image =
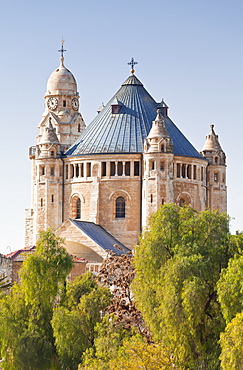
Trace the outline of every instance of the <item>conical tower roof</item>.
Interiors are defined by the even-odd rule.
[[[214,124],[210,125],[210,130],[209,135],[206,136],[206,140],[204,145],[202,151],[222,151],[221,145],[220,144],[218,140],[218,134],[217,136],[214,130]]]
[[[157,115],[154,121],[153,122],[152,127],[148,136],[148,138],[163,138],[161,137],[168,138],[169,136],[169,135],[164,124],[164,120],[160,109],[157,109]]]
[[[41,144],[59,144],[59,140],[58,139],[54,128],[51,122],[51,118],[50,116],[47,124],[45,128],[44,127],[44,132],[41,138],[40,143]]]
[[[85,154],[89,154],[116,153],[120,152],[127,153],[142,153],[144,149],[144,141],[149,134],[153,121],[156,116],[156,112],[159,105],[146,90],[138,78],[133,73],[125,81],[120,88],[91,123],[87,127],[82,133],[75,143],[70,147],[66,154],[75,156]],[[168,116],[163,116],[164,122],[167,131],[174,144],[173,151],[175,155],[203,158],[175,125]],[[119,111],[116,115],[112,113],[112,106],[116,100],[119,102]]]

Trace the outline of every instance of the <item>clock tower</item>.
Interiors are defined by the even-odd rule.
[[[31,209],[26,210],[26,245],[35,244],[40,230],[44,230],[49,227],[56,229],[63,221],[63,199],[64,167],[63,154],[74,142],[78,138],[85,127],[85,123],[79,110],[79,94],[77,91],[77,85],[74,75],[64,66],[64,51],[62,42],[60,62],[59,66],[50,76],[47,83],[47,90],[44,97],[44,105],[45,109],[38,127],[38,132],[36,145],[31,147],[29,151],[29,157],[32,161],[32,205]]]
[[[38,126],[38,130],[37,145],[41,140],[41,138],[49,121],[50,117],[53,126],[56,130],[56,134],[60,143],[62,152],[69,148],[78,137],[85,127],[85,123],[79,110],[79,94],[77,91],[77,85],[74,75],[64,66],[64,55],[63,57],[64,50],[63,45],[64,41],[62,41],[62,47],[59,51],[61,54],[59,67],[50,75],[47,85],[47,90],[44,97],[44,105],[45,109],[41,121]]]

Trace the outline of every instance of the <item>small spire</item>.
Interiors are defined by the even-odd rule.
[[[135,71],[134,68],[135,65],[139,63],[137,62],[135,62],[133,57],[132,56],[131,62],[126,63],[129,65],[131,65],[132,68],[130,72],[131,72],[133,75]]]
[[[62,43],[61,49],[60,49],[57,51],[61,53],[60,62],[61,60],[61,65],[63,65],[64,59],[64,52],[68,51],[66,50],[65,50],[63,45],[64,45],[65,40],[62,38],[61,44]]]
[[[155,121],[160,123],[164,124],[163,117],[161,113],[161,110],[159,109],[157,109],[157,115]]]

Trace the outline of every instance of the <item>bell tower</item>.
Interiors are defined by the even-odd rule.
[[[63,222],[64,192],[64,170],[63,153],[73,144],[85,127],[85,123],[79,110],[79,94],[77,91],[77,84],[73,75],[64,65],[64,53],[65,51],[63,47],[64,41],[62,41],[62,46],[59,51],[61,54],[59,66],[50,76],[47,83],[47,90],[44,97],[44,105],[45,109],[38,127],[38,133],[36,145],[31,147],[29,151],[29,157],[32,161],[32,186],[31,209],[26,210],[25,235],[25,245],[35,244],[40,230],[45,230],[49,227],[56,229]]]
[[[218,138],[214,130],[214,125],[211,125],[209,134],[206,136],[206,140],[203,148],[201,154],[208,160],[207,173],[207,206],[211,209],[217,209],[221,212],[227,212],[227,198],[226,175],[226,158],[225,154],[220,145]]]
[[[173,144],[164,123],[163,117],[160,109],[157,109],[157,116],[147,137],[144,144],[144,168],[142,204],[143,213],[142,218],[142,227],[146,226],[148,217],[159,209],[162,204],[174,201],[173,182]]]

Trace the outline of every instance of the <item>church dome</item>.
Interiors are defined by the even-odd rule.
[[[64,65],[64,59],[62,56],[60,59],[60,65],[50,76],[48,80],[47,86],[47,90],[46,95],[78,95],[77,90],[77,84],[75,79],[73,75]]]

